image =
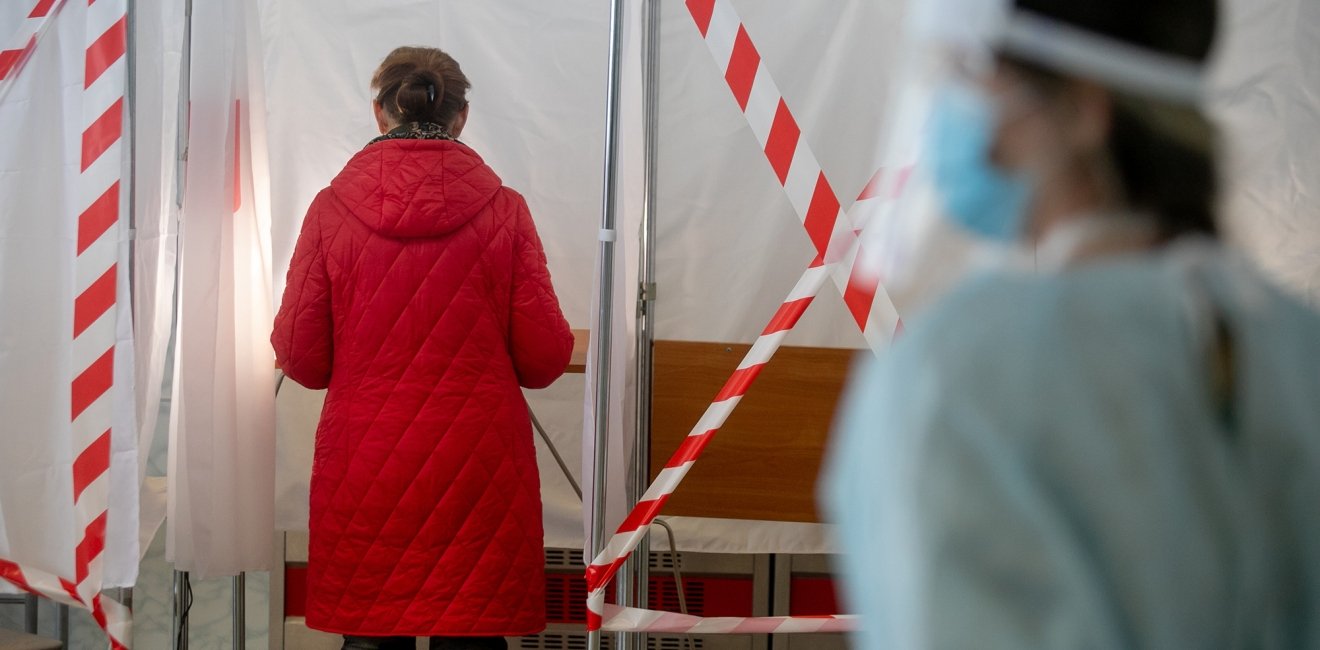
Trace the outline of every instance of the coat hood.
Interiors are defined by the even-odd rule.
[[[472,149],[458,142],[445,140],[400,140],[374,142],[354,156],[330,185],[332,191],[345,204],[352,215],[376,232],[393,238],[422,238],[442,236],[464,225],[488,205],[502,185],[502,181]]]

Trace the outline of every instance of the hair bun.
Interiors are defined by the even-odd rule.
[[[424,122],[448,126],[466,104],[466,95],[471,86],[455,60],[447,54],[435,48],[413,47],[402,47],[390,52],[373,76],[371,86],[377,93],[377,100],[391,123]]]
[[[439,76],[425,70],[418,69],[411,72],[402,80],[395,101],[398,112],[404,122],[430,121],[437,99],[443,96],[444,82]]]

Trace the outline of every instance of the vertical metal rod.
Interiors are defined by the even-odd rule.
[[[771,570],[770,607],[770,616],[786,616],[791,614],[792,555],[777,553],[769,556]],[[786,638],[787,635],[771,634],[769,638],[769,650],[779,650],[791,648],[793,644],[792,639]]]
[[[189,110],[191,89],[191,72],[193,0],[184,0],[184,28],[181,63],[176,148],[176,164],[175,195],[176,209],[181,209],[183,204],[190,130]],[[186,617],[188,605],[187,573],[176,570],[174,574],[174,595],[172,611],[172,641],[174,650],[188,650],[188,623]],[[175,264],[174,320],[172,331],[177,327],[177,315],[179,300],[177,289],[182,264]],[[176,237],[176,257],[182,259],[182,237]]]
[[[57,615],[58,637],[64,648],[70,648],[70,609],[68,605],[60,604],[57,609]]]
[[[633,471],[628,487],[628,505],[635,505],[648,487],[650,478],[651,404],[653,368],[654,314],[656,293],[655,274],[655,221],[658,131],[658,84],[660,0],[644,0],[642,41],[643,109],[643,210],[641,215],[636,316],[635,413],[632,465]],[[630,592],[623,590],[630,598],[630,605],[641,608],[649,607],[650,538],[644,536],[620,575],[629,577]],[[626,634],[622,640],[622,650],[641,650],[647,647],[647,635],[643,633]]]
[[[604,514],[608,443],[608,418],[610,401],[614,271],[618,153],[619,96],[622,54],[624,0],[611,0],[610,52],[607,72],[603,193],[599,252],[601,263],[600,273],[599,304],[593,343],[596,353],[595,397],[593,427],[595,446],[593,493],[591,503],[593,522],[590,541],[592,555],[598,554],[604,545]],[[588,643],[590,650],[600,650],[601,632],[590,632]]]
[[[246,636],[246,614],[245,610],[246,604],[245,594],[246,586],[246,575],[243,571],[232,578],[233,592],[232,602],[233,638],[233,649],[238,650],[245,650]]]
[[[173,620],[171,636],[174,650],[188,650],[189,640],[187,615],[190,603],[187,572],[175,570],[174,575],[172,616]]]
[[[39,609],[40,603],[38,597],[32,594],[25,594],[24,599],[25,627],[25,631],[29,634],[35,635],[39,634]]]
[[[136,24],[137,16],[135,0],[127,0],[126,9],[126,93],[128,132],[128,144],[127,215],[129,249],[128,268],[128,280],[130,307],[133,302],[136,273],[135,269],[136,243],[136,202],[137,100],[137,76],[136,72],[138,53],[136,40],[137,28]],[[130,308],[130,316],[135,312]]]
[[[190,133],[190,108],[192,33],[192,18],[193,0],[185,0],[184,35],[181,64],[178,115],[178,125],[176,131],[176,158],[175,195],[176,208],[182,208],[186,181],[186,165],[189,151]]]

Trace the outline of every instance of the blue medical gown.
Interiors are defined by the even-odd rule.
[[[1320,648],[1320,316],[1271,287],[1245,265],[1214,249],[1195,255],[1160,254],[1128,257],[1049,276],[999,274],[970,281],[910,324],[905,335],[878,361],[870,357],[857,367],[836,426],[821,490],[825,510],[839,527],[846,601],[863,619],[857,647],[869,649],[972,648]],[[1226,324],[1235,364],[1231,393],[1216,392],[1209,380],[1215,318]]]

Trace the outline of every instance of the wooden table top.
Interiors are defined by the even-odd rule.
[[[575,341],[570,363],[566,372],[574,374],[580,374],[585,373],[585,368],[590,336],[589,330],[575,329],[573,333]]]

